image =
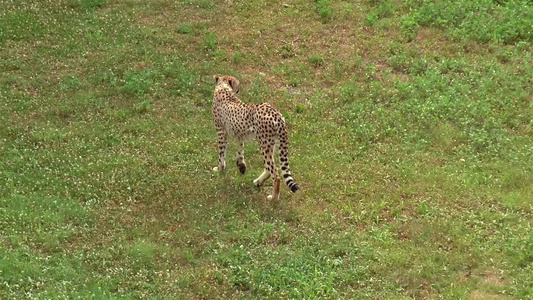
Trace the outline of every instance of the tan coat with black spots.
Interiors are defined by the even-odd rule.
[[[272,175],[274,183],[274,193],[268,199],[278,200],[280,192],[279,188],[280,178],[275,166],[274,155],[276,148],[280,148],[280,155],[281,173],[287,186],[295,193],[300,187],[294,180],[289,169],[287,132],[284,118],[275,108],[268,104],[248,104],[241,101],[236,95],[239,91],[239,82],[235,77],[229,76],[215,77],[216,82],[213,103],[213,117],[218,136],[219,156],[219,165],[213,169],[223,171],[226,167],[225,154],[228,137],[235,138],[239,143],[237,158],[237,165],[243,175],[247,169],[244,159],[244,142],[255,138],[259,143],[264,162],[265,171],[252,182],[257,186],[261,185]]]

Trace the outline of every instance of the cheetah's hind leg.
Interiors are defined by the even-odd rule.
[[[254,185],[259,186],[263,184],[265,180],[272,176],[273,178],[273,194],[267,196],[267,199],[275,201],[279,200],[280,190],[279,186],[280,184],[280,178],[278,174],[275,166],[274,160],[275,144],[265,139],[259,141],[261,147],[261,151],[263,155],[264,162],[264,166],[265,170],[258,178],[254,180]]]
[[[272,195],[268,195],[267,198],[268,200],[277,201],[279,200],[280,196],[280,178],[275,178],[274,180],[273,191]]]
[[[270,178],[270,173],[266,168],[261,175],[257,178],[254,181],[253,179],[253,184],[256,186],[262,186],[266,179]]]

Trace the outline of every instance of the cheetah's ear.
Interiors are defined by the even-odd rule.
[[[239,82],[235,77],[231,77],[228,82],[235,94],[236,92],[236,95],[239,91]]]
[[[214,77],[216,85],[217,84],[218,84],[220,77],[216,75]]]

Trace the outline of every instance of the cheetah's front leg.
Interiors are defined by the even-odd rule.
[[[217,135],[218,133],[218,137],[219,157],[219,163],[218,167],[214,167],[212,171],[224,171],[226,166],[225,158],[225,154],[227,142],[227,135],[225,131],[223,130],[218,130]]]
[[[237,161],[236,163],[239,168],[239,171],[242,173],[240,174],[245,174],[246,170],[246,164],[244,160],[244,142],[241,141],[239,145],[237,156]]]

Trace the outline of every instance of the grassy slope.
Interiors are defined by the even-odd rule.
[[[516,299],[533,297],[533,240],[531,232],[533,188],[533,116],[530,6],[473,4],[466,0],[444,5],[421,1],[210,1],[206,0],[162,1],[66,0],[68,1],[0,2],[0,156],[0,297],[117,298],[125,297],[184,298],[421,298]],[[232,162],[225,177],[212,174],[217,152],[210,111],[214,74],[233,74],[241,80],[242,100],[257,103],[268,101],[281,109],[290,125],[291,167],[303,190],[294,195],[284,188],[282,201],[276,205],[265,200],[269,188],[255,189],[250,181],[262,171],[256,144],[245,147],[250,171],[242,177]]]

